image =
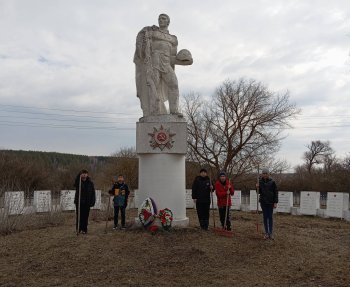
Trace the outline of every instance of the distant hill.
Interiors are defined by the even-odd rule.
[[[107,162],[110,157],[104,156],[91,156],[72,154],[53,152],[34,151],[14,150],[0,150],[0,153],[6,156],[12,156],[25,159],[38,160],[45,163],[49,166],[55,168],[63,168],[74,165],[79,165],[89,167],[95,167],[99,165],[102,165]]]

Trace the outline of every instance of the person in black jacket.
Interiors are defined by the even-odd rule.
[[[88,220],[89,216],[90,208],[95,205],[96,197],[94,185],[89,176],[88,175],[88,171],[84,169],[80,171],[75,180],[75,185],[76,191],[75,195],[74,202],[76,206],[76,228],[77,232],[85,234],[87,233]],[[78,226],[79,192],[79,187],[81,188],[80,195],[80,212],[79,231]]]
[[[265,167],[262,171],[262,176],[259,180],[259,184],[256,185],[259,191],[259,199],[260,203],[263,213],[263,217],[265,232],[264,239],[274,239],[273,234],[273,209],[277,207],[278,199],[278,193],[276,184],[274,180],[269,177],[269,170]]]
[[[192,198],[195,204],[196,204],[196,208],[200,226],[204,230],[208,230],[209,224],[209,220],[210,198],[210,194],[213,188],[210,179],[207,175],[207,170],[203,168],[200,171],[200,175],[196,177],[193,183],[192,188]]]
[[[125,183],[123,175],[119,175],[116,182],[113,185],[109,192],[110,194],[114,196],[113,200],[114,204],[114,230],[118,230],[118,219],[119,211],[120,209],[121,217],[121,228],[124,229],[126,228],[125,224],[126,224],[125,216],[126,217],[125,211],[127,206],[129,194],[130,192],[127,184]]]

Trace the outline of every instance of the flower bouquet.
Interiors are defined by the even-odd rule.
[[[173,219],[173,214],[171,210],[167,208],[160,210],[157,217],[159,218],[162,226],[164,230],[170,230]]]

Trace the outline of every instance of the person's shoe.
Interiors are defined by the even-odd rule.
[[[271,233],[269,236],[269,239],[274,240],[274,237]]]
[[[271,237],[267,234],[265,234],[263,239],[266,240],[270,238]]]
[[[121,227],[122,230],[125,230],[126,228],[125,224],[124,226]]]
[[[114,226],[113,229],[114,230],[118,230],[118,226]]]
[[[227,227],[227,231],[231,231],[231,227]]]

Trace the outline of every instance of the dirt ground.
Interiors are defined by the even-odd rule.
[[[189,228],[157,233],[153,235],[141,229],[129,229],[125,231],[112,231],[112,222],[109,222],[108,234],[104,233],[105,225],[103,221],[90,220],[89,234],[76,236],[73,225],[74,214],[65,214],[65,222],[62,226],[23,231],[0,237],[0,286],[188,286],[350,286],[350,224],[340,220],[336,220],[275,214],[275,241],[264,241],[261,234],[257,234],[256,229],[257,215],[243,212],[233,212],[234,238],[218,236],[212,231],[202,231],[198,229],[195,211],[187,210],[191,222]],[[136,210],[127,212],[129,223],[136,216]]]

